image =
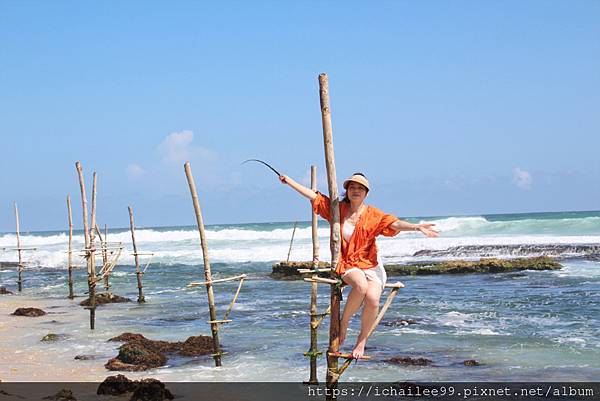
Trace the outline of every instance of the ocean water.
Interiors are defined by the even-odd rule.
[[[356,363],[344,373],[343,380],[369,381],[420,380],[598,380],[600,362],[600,212],[565,212],[504,215],[424,217],[410,220],[435,222],[442,235],[433,240],[416,233],[403,233],[395,237],[377,240],[384,263],[488,257],[522,257],[548,254],[558,257],[564,266],[563,270],[477,275],[390,277],[390,281],[403,281],[404,286],[366,347],[373,360]],[[230,318],[234,321],[223,327],[220,336],[226,352],[222,368],[214,369],[212,357],[171,359],[168,366],[150,372],[166,380],[191,381],[300,381],[308,379],[308,359],[301,354],[309,348],[309,314],[310,286],[302,281],[279,281],[269,278],[272,263],[286,259],[294,223],[263,223],[255,224],[207,226],[207,234],[213,278],[220,278],[244,273],[248,276]],[[86,320],[57,324],[51,331],[68,333],[73,341],[60,341],[50,346],[31,344],[43,351],[57,350],[69,355],[96,354],[102,362],[115,355],[118,344],[105,342],[107,338],[126,331],[142,333],[151,339],[182,340],[192,335],[209,334],[207,298],[204,288],[186,288],[191,281],[203,281],[203,268],[198,233],[195,227],[137,228],[136,237],[139,252],[153,252],[154,257],[142,257],[142,266],[151,261],[143,278],[147,304],[114,304],[97,308],[97,330],[90,332]],[[21,235],[22,246],[38,248],[25,253],[25,295],[59,300],[66,297],[67,234],[63,232],[38,232]],[[135,299],[137,294],[130,234],[126,229],[109,230],[108,241],[122,243],[125,248],[111,279],[112,292]],[[298,223],[291,260],[311,260],[312,251],[310,225]],[[237,289],[236,281],[214,285],[220,317]],[[434,362],[429,367],[398,366],[387,362],[393,356],[427,357]],[[329,226],[321,220],[319,231],[321,260],[329,260]],[[0,268],[0,285],[15,290],[16,268]],[[82,297],[87,288],[84,268],[76,270],[76,294]],[[361,323],[357,315],[350,325],[346,350],[350,350]],[[0,249],[16,245],[14,233],[0,234]],[[319,309],[324,310],[328,306],[329,288],[319,287]],[[320,349],[326,350],[329,322],[326,318],[319,335]],[[16,252],[9,249],[0,252],[0,261],[16,261]],[[401,327],[393,322],[398,319],[415,319],[417,324]],[[81,230],[75,234],[74,249],[84,248]],[[56,308],[59,313],[79,306],[73,301]],[[476,359],[482,365],[465,368],[463,360]],[[325,360],[319,360],[319,378],[324,378]],[[82,258],[75,258],[80,266],[85,266]],[[100,361],[81,361],[82,366]]]

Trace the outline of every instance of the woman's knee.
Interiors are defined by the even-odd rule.
[[[366,306],[377,307],[379,306],[381,294],[381,291],[367,291],[365,295],[365,301]]]
[[[354,282],[352,287],[354,292],[355,291],[362,296],[364,296],[367,294],[369,286],[368,287],[368,283],[365,279],[361,281]]]

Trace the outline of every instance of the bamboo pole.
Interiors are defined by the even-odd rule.
[[[18,207],[16,202],[14,202],[14,208],[16,223],[16,237],[17,241],[18,263],[18,282],[17,280],[18,287],[18,291],[21,292],[22,290],[23,279],[22,278],[23,267],[22,252],[20,240],[20,223],[19,218]]]
[[[335,268],[338,262],[341,244],[340,235],[340,224],[339,195],[337,183],[333,142],[328,82],[328,75],[324,73],[319,75],[320,101],[324,144],[324,148],[329,190],[331,222],[330,247],[331,249],[331,277],[336,278]],[[330,299],[331,312],[329,338],[329,351],[327,357],[327,363],[326,386],[329,390],[328,394],[333,394],[333,389],[337,388],[337,383],[339,378],[338,369],[338,358],[335,356],[339,348],[340,309],[340,292],[337,286],[332,285]]]
[[[318,216],[314,211],[310,214],[312,215],[311,228],[312,241],[313,251],[313,269],[318,269],[319,261],[319,251],[318,228]],[[316,166],[312,165],[311,168],[311,189],[316,192],[317,189],[317,170]]]
[[[88,211],[87,198],[82,168],[80,162],[76,162],[76,167],[79,179],[82,202],[83,223],[84,229],[85,249],[88,277],[88,293],[90,301],[90,304],[88,308],[90,311],[90,329],[94,331],[95,323],[95,284],[96,280],[95,273],[95,264],[93,250],[93,239],[91,235],[90,226],[88,222]],[[95,217],[92,221],[92,228],[95,223]],[[95,206],[92,204],[93,211],[95,212]],[[95,201],[95,195],[92,200]],[[93,189],[95,192],[95,184]]]
[[[190,191],[192,198],[194,208],[199,232],[203,256],[206,287],[208,297],[211,326],[211,330],[213,339],[213,356],[217,367],[221,366],[221,352],[218,334],[219,326],[215,321],[217,320],[217,315],[214,297],[210,264],[208,253],[208,249],[201,210],[194,179],[191,170],[190,163],[186,161],[184,168]]]
[[[73,282],[72,248],[73,226],[72,217],[71,199],[69,194],[67,197],[68,221],[69,232],[68,249],[68,286],[69,292],[68,299],[74,299]]]
[[[104,236],[101,240],[102,249],[103,269],[108,263],[108,229],[107,224],[105,224],[104,229]],[[106,274],[104,278],[105,292],[108,294],[110,290],[110,286],[109,279],[110,274]]]
[[[289,249],[287,257],[287,262],[289,262],[292,248],[293,243],[296,230],[297,226],[297,220],[294,224],[292,235],[289,247]]]
[[[145,303],[145,298],[143,294],[142,277],[143,273],[140,268],[139,255],[137,251],[137,247],[135,237],[135,226],[133,212],[132,207],[128,206],[129,215],[130,219],[130,227],[132,239],[133,248],[134,252],[135,264],[137,281],[138,291],[138,298],[137,303]]]
[[[105,271],[108,265],[108,256],[107,251],[108,253],[107,234],[107,227],[105,224],[105,232],[103,236],[102,233],[97,223],[95,226],[95,232],[97,233],[100,243],[102,255],[102,266],[101,273],[104,272],[103,276],[103,280],[106,294],[108,294],[110,288],[109,277],[109,273],[106,273]]]
[[[316,322],[319,319],[317,307],[317,290],[318,284],[314,281],[311,285],[311,292],[310,315],[311,315],[310,324],[310,376],[308,384],[318,384],[317,370],[318,335],[317,330],[319,323]],[[311,221],[312,233],[313,257],[313,269],[318,269],[319,255],[319,248],[317,226],[318,228],[317,216],[315,212],[311,210],[312,223]],[[316,166],[312,165],[311,168],[311,189],[316,192],[317,186]]]
[[[95,328],[96,296],[96,281],[97,283],[95,260],[95,253],[96,249],[94,244],[95,238],[93,227],[96,227],[96,210],[97,188],[97,173],[93,171],[92,192],[91,220],[90,231],[90,247],[89,251],[90,261],[90,268],[91,272],[89,276],[92,281],[91,283],[89,295],[90,301],[90,326],[92,330]]]

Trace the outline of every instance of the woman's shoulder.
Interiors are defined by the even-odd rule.
[[[381,216],[385,214],[383,211],[376,207],[371,205],[367,205],[367,210],[366,210],[369,215],[376,216]]]

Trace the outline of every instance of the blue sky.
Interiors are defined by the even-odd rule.
[[[367,174],[373,187],[369,202],[399,216],[442,215],[600,209],[600,134],[600,2],[595,1],[317,2],[185,2],[0,1],[0,6],[0,137],[0,231],[14,230],[13,201],[19,202],[23,230],[63,229],[66,225],[66,194],[73,198],[76,227],[81,225],[79,188],[74,163],[80,160],[89,183],[93,169],[98,172],[98,220],[112,227],[128,226],[127,204],[134,206],[138,226],[194,225],[193,212],[183,170],[184,160],[192,162],[206,223],[227,223],[308,220],[307,204],[260,165],[239,165],[247,158],[264,158],[282,171],[300,180],[307,180],[310,164],[318,165],[321,188],[326,191],[317,74],[329,73],[338,181],[358,170]]]

